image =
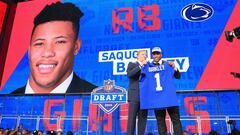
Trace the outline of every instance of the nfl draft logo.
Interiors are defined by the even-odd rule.
[[[104,82],[104,86],[96,87],[98,88],[93,89],[93,92],[91,92],[91,104],[96,104],[105,112],[109,114],[113,112],[120,104],[124,104],[127,103],[127,93],[125,89],[121,87],[117,86],[114,85],[114,80],[105,80]]]

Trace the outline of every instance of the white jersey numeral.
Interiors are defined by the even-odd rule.
[[[156,91],[162,91],[162,87],[160,81],[160,75],[161,74],[157,73],[154,75],[156,82]]]

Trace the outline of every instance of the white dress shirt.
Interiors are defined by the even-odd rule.
[[[67,89],[69,86],[73,78],[73,72],[72,72],[67,79],[54,89],[49,93],[61,94],[66,93]],[[28,80],[25,91],[25,94],[34,94],[35,92],[31,87],[29,83],[29,80]]]

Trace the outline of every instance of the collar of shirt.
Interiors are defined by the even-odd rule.
[[[141,65],[143,64],[138,60],[135,61],[137,62]]]
[[[157,63],[161,65],[162,63],[163,65],[163,60],[162,59]],[[154,61],[153,60],[153,64],[156,64],[157,65]]]
[[[67,89],[69,86],[73,78],[73,72],[72,72],[67,79],[54,89],[49,93],[53,93],[57,94],[57,93],[61,94],[66,93]],[[29,80],[28,80],[25,91],[25,94],[34,94],[35,92],[31,87],[29,83]]]
[[[144,65],[138,60],[136,60],[136,63],[139,63],[139,68],[141,69]]]

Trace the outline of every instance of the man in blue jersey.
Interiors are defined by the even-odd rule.
[[[178,102],[176,93],[176,89],[174,83],[174,74],[175,70],[172,68],[168,62],[164,62],[164,63],[159,65],[155,65],[155,63],[149,62],[141,69],[141,74],[139,79],[140,99],[141,103],[140,104],[140,109],[156,109],[172,107],[174,106],[178,106]],[[169,100],[169,97],[171,97],[171,100]]]
[[[146,56],[146,52],[145,50],[141,50],[137,52],[137,60],[128,64],[127,71],[127,75],[129,80],[128,97],[129,108],[128,113],[128,118],[127,135],[134,135],[134,133],[136,122],[136,117],[138,117],[138,131],[137,129],[138,135],[144,135],[146,125],[147,117],[147,110],[140,110],[140,105],[139,86],[139,79],[141,71],[141,68],[147,63]]]
[[[171,106],[173,107],[169,107],[162,109],[156,109],[154,110],[157,121],[158,129],[159,134],[162,135],[166,135],[167,133],[167,129],[165,121],[166,115],[166,111],[168,111],[168,113],[170,116],[173,126],[174,131],[174,135],[182,135],[182,127],[180,119],[179,106]],[[159,47],[155,47],[152,49],[152,53],[153,63],[155,65],[162,65],[167,61],[162,60],[162,51]],[[176,79],[180,79],[180,73],[178,69],[176,67],[174,63],[175,62],[168,62],[168,63],[174,70],[174,74],[173,74]],[[169,98],[171,98],[170,96]]]

